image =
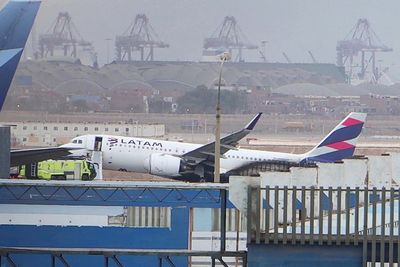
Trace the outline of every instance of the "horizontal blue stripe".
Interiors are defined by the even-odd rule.
[[[335,151],[333,152],[327,153],[312,157],[306,158],[305,161],[309,163],[310,162],[334,162],[347,158],[351,157],[354,153],[355,149],[354,147],[348,149]]]
[[[320,147],[329,145],[335,143],[348,140],[351,140],[359,136],[363,127],[364,123],[354,125],[342,128],[335,131],[326,138],[319,146]]]

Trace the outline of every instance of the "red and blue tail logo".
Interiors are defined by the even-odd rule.
[[[354,153],[356,145],[357,140],[362,130],[366,117],[366,113],[360,113],[352,112],[325,137],[320,143],[309,152],[305,154],[303,161],[310,162],[333,162],[341,160],[345,158],[351,157]]]

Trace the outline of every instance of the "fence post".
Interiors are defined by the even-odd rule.
[[[220,192],[221,209],[220,214],[220,248],[221,252],[225,252],[226,248],[226,222],[227,202],[227,194],[226,189],[221,189]]]
[[[251,243],[252,239],[260,235],[260,233],[256,233],[258,228],[258,232],[260,231],[260,220],[257,221],[257,218],[260,218],[260,209],[259,211],[260,203],[260,192],[259,188],[249,186],[251,187],[248,187],[247,219],[247,243]],[[258,211],[257,209],[258,206]]]

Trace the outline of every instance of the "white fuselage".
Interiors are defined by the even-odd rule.
[[[203,145],[197,144],[157,140],[152,139],[128,137],[105,135],[96,135],[97,138],[102,137],[102,142],[101,147],[103,162],[103,168],[111,170],[121,170],[133,172],[148,173],[148,168],[145,164],[152,154],[162,154],[176,156],[180,156]],[[221,173],[225,173],[231,170],[239,168],[253,162],[272,161],[281,161],[297,163],[303,159],[304,155],[245,149],[240,149],[235,150],[231,150],[224,154],[224,158],[221,158]],[[94,140],[95,136],[87,135],[72,139],[83,139],[82,145],[89,150],[93,150]],[[64,146],[74,147],[79,144],[70,143]]]

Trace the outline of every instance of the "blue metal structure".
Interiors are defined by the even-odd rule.
[[[158,207],[166,206],[170,207],[182,205],[183,202],[188,208],[193,207],[219,207],[220,203],[220,190],[227,190],[228,187],[223,185],[203,184],[196,185],[185,183],[156,183],[124,182],[99,182],[93,181],[89,182],[79,181],[50,181],[52,182],[33,180],[24,181],[16,180],[0,180],[0,204],[32,204],[55,205],[78,205],[111,206],[135,206]]]
[[[171,226],[162,228],[70,226],[0,225],[0,260],[7,266],[26,266],[33,262],[38,266],[86,266],[90,264],[109,266],[188,266],[188,256],[209,256],[213,267],[218,260],[225,266],[224,257],[231,256],[241,258],[244,266],[275,266],[367,266],[378,262],[394,264],[400,262],[399,220],[400,206],[398,189],[322,188],[277,188],[250,189],[248,194],[247,223],[248,252],[242,251],[225,251],[225,234],[226,208],[233,205],[227,201],[228,185],[222,184],[105,182],[59,181],[22,181],[0,180],[0,204],[83,205],[88,207],[97,206],[114,206],[171,207]],[[212,207],[221,209],[221,242],[219,251],[191,251],[189,245],[190,209],[195,207]]]
[[[83,227],[71,226],[66,227],[60,226],[7,225],[0,226],[0,247],[23,247],[46,248],[83,248],[136,249],[188,249],[189,213],[187,208],[172,208],[172,214],[171,229],[165,228],[143,228],[121,227],[105,227],[87,226]],[[101,266],[104,260],[102,255],[93,256],[77,255],[69,255],[64,257],[70,266]],[[36,266],[50,266],[50,257],[46,253],[34,255],[17,255],[11,256],[17,266],[29,266],[28,263],[34,261]],[[157,266],[158,259],[155,255],[149,256],[136,256],[134,257],[122,256],[118,257],[123,266]],[[176,266],[187,266],[187,257],[178,258],[172,258]]]
[[[197,207],[220,208],[233,207],[226,202],[227,197],[226,193],[227,185],[204,184],[192,185],[185,183],[156,183],[110,182],[54,181],[50,182],[40,181],[0,180],[0,204],[80,205],[89,206],[114,206],[171,207],[171,228],[163,228],[103,227],[89,226],[81,227],[69,226],[0,225],[0,252],[3,256],[3,261],[14,262],[16,266],[23,266],[34,259],[36,266],[55,266],[65,261],[65,266],[87,266],[91,264],[99,265],[106,261],[111,265],[113,261],[118,266],[155,266],[163,262],[177,266],[188,266],[188,255],[199,253],[224,262],[222,258],[230,253],[225,251],[225,218],[225,212],[221,212],[221,248],[219,252],[194,252],[189,250],[189,213],[191,208]],[[42,249],[43,253],[39,251],[26,255],[21,255],[21,251],[12,250],[11,247],[29,247],[33,249]],[[234,255],[245,258],[245,253],[241,252]],[[103,253],[93,253],[94,248]],[[63,250],[62,254],[53,251]]]

